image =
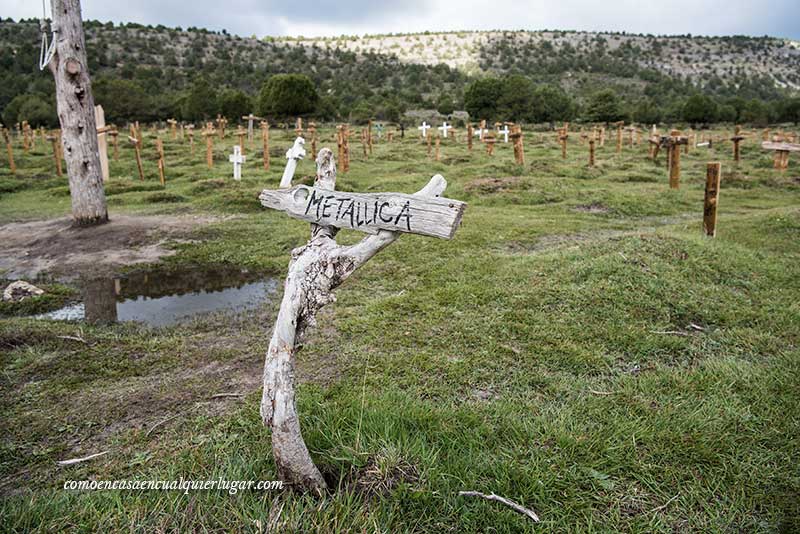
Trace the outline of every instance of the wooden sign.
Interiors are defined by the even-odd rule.
[[[264,190],[259,197],[263,206],[285,212],[292,217],[321,225],[352,229],[374,234],[381,230],[409,233],[451,239],[459,226],[466,204],[460,201],[436,197],[427,197],[398,193],[353,193],[333,191],[300,185],[290,189]]]

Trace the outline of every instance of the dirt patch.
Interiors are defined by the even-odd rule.
[[[72,280],[78,277],[107,275],[124,266],[141,263],[152,263],[162,257],[172,255],[174,251],[166,246],[166,241],[187,238],[196,227],[218,221],[220,217],[202,216],[134,216],[116,215],[109,223],[91,228],[72,228],[70,217],[31,222],[11,223],[0,226],[0,243],[4,244],[0,252],[0,270],[5,271],[4,277],[11,279],[34,279],[45,272],[62,279]]]
[[[508,254],[517,255],[522,255],[533,254],[563,248],[582,245],[580,244],[599,242],[633,236],[639,236],[643,234],[654,230],[654,228],[645,228],[634,231],[619,231],[611,230],[588,233],[562,234],[550,235],[544,236],[533,242],[520,242],[516,241],[507,243],[502,247],[502,251]]]
[[[483,178],[470,181],[464,187],[465,191],[470,192],[487,194],[501,192],[516,189],[523,183],[521,177],[507,177],[505,178]]]

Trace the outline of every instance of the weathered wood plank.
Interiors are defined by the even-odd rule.
[[[423,197],[400,193],[353,193],[334,191],[300,185],[290,189],[264,190],[259,197],[263,206],[285,212],[291,217],[317,224],[352,229],[375,234],[381,229],[448,239],[452,238],[460,223],[466,203],[451,199],[435,197]]]
[[[721,164],[718,162],[712,162],[707,164],[707,175],[704,202],[704,211],[703,224],[706,235],[712,237],[716,237],[717,211],[720,187],[721,169]]]
[[[783,142],[771,142],[767,141],[762,143],[762,149],[766,150],[770,150],[792,152],[800,152],[800,144],[796,144]]]

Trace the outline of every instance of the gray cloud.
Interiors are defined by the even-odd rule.
[[[82,0],[84,16],[93,19],[187,27],[196,26],[244,35],[332,35],[364,33],[411,32],[430,30],[526,29],[564,29],[625,31],[637,33],[715,35],[729,34],[770,35],[800,39],[800,2],[796,0],[773,0],[766,10],[764,4],[746,0],[674,0],[670,2],[643,2],[639,0],[617,0],[613,3],[581,0],[411,0],[404,2],[382,2],[371,0],[316,0],[300,3],[270,0],[138,0],[134,2],[110,2],[106,0]],[[41,16],[41,4],[32,0],[0,0],[0,16],[16,18]]]

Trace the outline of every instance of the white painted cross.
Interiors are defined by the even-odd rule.
[[[488,131],[480,128],[476,128],[473,133],[475,137],[482,138],[485,133]]]
[[[424,121],[423,121],[422,125],[417,129],[422,131],[422,137],[425,138],[427,137],[427,131],[432,127],[429,125]]]
[[[304,147],[305,140],[300,136],[298,136],[293,145],[286,153],[287,162],[280,184],[280,188],[286,188],[291,186],[292,180],[299,160],[303,159],[306,154]]]
[[[438,128],[438,130],[442,131],[442,134],[445,139],[449,138],[448,137],[448,130],[452,129],[452,126],[448,125],[446,121],[442,124],[442,126]]]
[[[510,130],[508,129],[508,125],[504,125],[504,129],[500,130],[501,129],[498,129],[498,133],[503,134],[505,143],[508,143],[508,141]]]
[[[242,165],[246,160],[246,156],[242,155],[241,148],[238,144],[233,146],[234,153],[229,156],[229,160],[233,165],[233,178],[236,180],[241,180],[242,174]]]

